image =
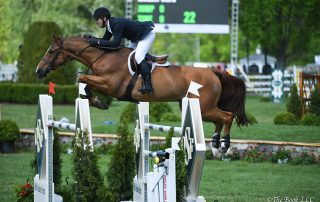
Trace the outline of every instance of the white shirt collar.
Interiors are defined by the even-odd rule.
[[[107,22],[107,30],[112,34],[111,28],[109,23],[109,19]]]

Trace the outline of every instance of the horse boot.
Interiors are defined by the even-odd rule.
[[[89,99],[89,103],[93,106],[99,109],[103,110],[107,110],[109,107],[108,105],[99,99],[99,97],[95,96],[94,97],[90,97],[86,98]]]
[[[85,98],[88,99],[90,104],[95,107],[102,110],[106,110],[110,107],[102,101],[96,96],[93,97],[91,91],[87,85],[84,89],[86,94]]]
[[[230,146],[230,135],[229,134],[224,136],[222,141],[220,141],[224,144],[221,144],[221,148],[224,153],[226,153],[228,150]]]
[[[142,87],[139,91],[143,94],[147,93],[148,94],[152,94],[154,92],[151,81],[151,69],[149,65],[145,59],[139,64],[139,66],[143,80]]]
[[[215,133],[213,137],[212,138],[212,147],[216,148],[217,150],[220,146],[220,134]]]

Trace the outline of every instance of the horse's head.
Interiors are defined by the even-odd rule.
[[[54,71],[54,70],[65,62],[67,58],[64,56],[63,51],[63,38],[53,35],[53,40],[51,44],[46,53],[39,63],[36,70],[36,75],[37,73],[38,78],[42,78],[46,76],[50,71]]]

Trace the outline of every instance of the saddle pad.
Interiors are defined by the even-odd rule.
[[[128,70],[131,76],[133,76],[135,72],[133,71],[131,66],[131,62],[130,60],[132,56],[135,52],[137,50],[134,50],[129,54],[128,59]],[[152,67],[150,72],[152,73],[152,72],[156,67],[157,66],[162,67],[166,67],[170,65],[169,62],[167,62],[163,64],[159,64],[155,62],[152,62]]]

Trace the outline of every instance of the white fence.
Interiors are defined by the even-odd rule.
[[[247,90],[248,93],[262,94],[265,95],[271,95],[272,89],[272,84],[273,80],[272,75],[248,75],[249,81],[246,82]],[[290,74],[286,72],[284,73],[283,82],[283,91],[286,93],[290,91],[290,87],[297,82],[298,82],[297,79],[298,79],[295,74]]]

